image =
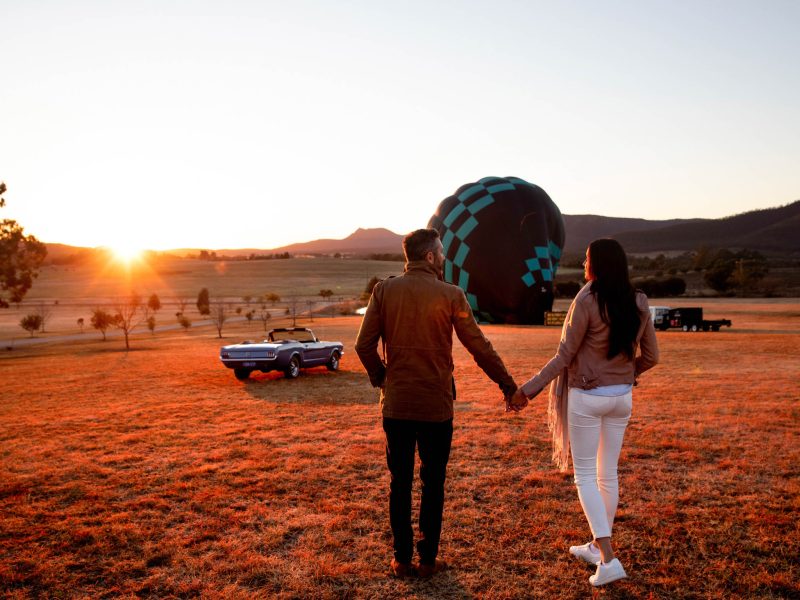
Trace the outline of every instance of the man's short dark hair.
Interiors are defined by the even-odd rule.
[[[411,261],[424,260],[425,256],[428,252],[436,252],[436,240],[440,238],[438,231],[434,229],[418,229],[405,236],[402,243],[404,253],[407,261]]]

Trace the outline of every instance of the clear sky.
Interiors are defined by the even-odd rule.
[[[800,8],[799,1],[464,1],[291,0],[155,1],[0,0],[0,177],[9,187],[0,217],[14,218],[42,241],[91,246],[125,243],[146,247],[267,248],[324,237],[343,238],[358,227],[385,227],[400,233],[424,226],[440,201],[460,185],[489,175],[522,177],[545,188],[564,213],[653,218],[718,217],[800,199]]]

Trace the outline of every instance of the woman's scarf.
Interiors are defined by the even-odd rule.
[[[569,456],[570,452],[569,445],[568,410],[568,371],[565,367],[561,374],[552,381],[549,391],[548,418],[548,427],[552,435],[552,458],[561,472],[567,471],[569,466]]]

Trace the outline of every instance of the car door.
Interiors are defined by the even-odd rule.
[[[316,364],[324,364],[328,361],[328,356],[327,345],[318,341],[313,344],[314,348],[314,353]]]
[[[327,363],[326,345],[318,341],[310,341],[304,343],[306,358],[306,363],[312,365],[319,365]]]

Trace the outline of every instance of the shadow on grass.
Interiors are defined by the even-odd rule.
[[[438,600],[442,598],[446,598],[456,600],[471,600],[477,597],[473,593],[463,587],[461,583],[458,579],[458,573],[451,569],[434,576],[429,579],[423,579],[411,578],[402,580],[405,586],[405,595],[419,599],[430,600]]]

